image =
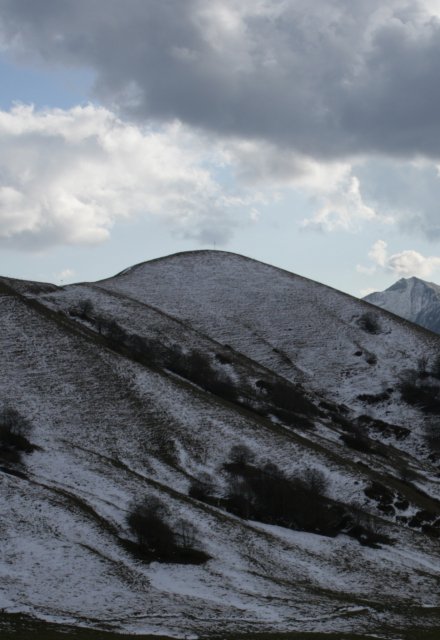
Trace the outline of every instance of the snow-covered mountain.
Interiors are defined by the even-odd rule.
[[[0,377],[0,471],[2,552],[0,556],[0,625],[12,624],[17,613],[48,621],[122,632],[177,636],[269,632],[321,632],[396,633],[437,628],[440,621],[439,574],[440,491],[437,420],[440,409],[440,383],[435,366],[440,337],[382,310],[323,285],[243,257],[223,252],[200,251],[180,254],[137,265],[108,280],[62,287],[0,278],[0,337],[3,366]],[[162,542],[152,542],[148,532],[140,536],[135,521],[144,507],[161,518]],[[174,542],[165,549],[162,543],[171,530]]]
[[[440,333],[440,286],[436,284],[425,281],[415,277],[407,278],[403,278],[384,291],[371,293],[363,299],[377,306],[387,310],[437,333]]]

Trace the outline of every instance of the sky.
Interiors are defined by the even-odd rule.
[[[399,278],[415,276],[440,283],[440,0],[195,0],[0,0],[0,275],[65,284],[108,277],[133,264],[180,251],[218,249],[245,254],[358,296],[388,287]]]

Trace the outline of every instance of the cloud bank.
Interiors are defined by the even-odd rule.
[[[207,168],[208,154],[180,125],[174,124],[160,130],[143,129],[123,122],[108,110],[90,105],[65,111],[56,109],[37,112],[31,107],[17,106],[10,112],[0,112],[0,241],[3,245],[37,249],[56,244],[94,244],[106,239],[115,221],[141,215],[159,216],[184,234],[208,241],[224,241],[239,216],[251,215],[251,202],[223,190]]]
[[[426,278],[432,275],[434,271],[440,267],[440,256],[424,256],[418,252],[413,250],[407,250],[390,255],[388,254],[387,243],[382,240],[378,240],[372,247],[368,254],[369,258],[373,263],[371,267],[364,267],[358,264],[358,271],[362,273],[373,274],[379,269],[386,271],[398,277],[407,277],[416,276],[422,278]]]
[[[246,217],[258,218],[254,200],[271,199],[277,190],[299,189],[310,197],[315,213],[298,225],[323,232],[361,230],[365,224],[394,221],[401,231],[416,231],[433,240],[440,237],[438,215],[440,143],[440,4],[432,0],[314,0],[127,0],[0,0],[0,48],[22,62],[49,66],[86,68],[94,73],[94,96],[105,108],[87,107],[85,111],[27,116],[37,129],[18,135],[4,129],[3,140],[13,162],[0,173],[0,206],[3,241],[27,246],[31,240],[41,244],[102,241],[117,220],[145,213],[164,216],[176,230],[202,241],[225,242]],[[70,118],[90,129],[88,136],[80,130],[77,143],[64,132],[53,132],[54,117],[66,123]],[[216,177],[225,166],[237,188],[232,194]],[[12,111],[7,126],[13,128],[25,115]],[[54,153],[51,158],[42,153],[45,144]]]
[[[251,224],[259,219],[259,205],[265,205],[283,189],[295,187],[308,194],[315,207],[315,215],[302,224],[310,228],[355,230],[358,223],[377,217],[375,212],[363,203],[357,181],[347,163],[321,163],[290,153],[278,156],[274,147],[266,145],[267,154],[261,154],[260,143],[236,139],[225,142],[221,139],[200,135],[177,122],[160,127],[143,127],[123,121],[108,109],[91,105],[64,110],[54,109],[39,111],[30,106],[16,105],[10,112],[0,111],[0,244],[7,247],[37,250],[60,244],[95,244],[106,240],[115,222],[153,215],[165,222],[174,231],[202,243],[225,243],[237,227]],[[228,185],[228,180],[217,178],[220,172],[227,173],[234,186]]]

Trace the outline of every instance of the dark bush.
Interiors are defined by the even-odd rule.
[[[353,449],[360,452],[367,453],[371,453],[375,451],[375,447],[371,439],[366,436],[357,428],[353,427],[351,433],[345,433],[340,436],[342,441],[348,446]]]
[[[349,526],[347,530],[347,534],[359,541],[361,545],[373,548],[378,548],[380,544],[393,544],[393,539],[383,532],[383,530],[377,525],[373,519],[366,516],[357,515]]]
[[[312,494],[323,497],[327,494],[328,486],[328,480],[325,474],[320,470],[316,468],[307,468],[303,473],[301,477],[302,482],[304,483],[306,487]]]
[[[417,364],[417,370],[418,376],[419,378],[423,378],[429,376],[428,367],[428,359],[426,355],[425,355],[418,357]]]
[[[153,497],[148,497],[134,507],[127,518],[127,522],[132,533],[136,536],[139,546],[155,555],[166,557],[172,554],[175,546],[175,536],[172,530],[165,520],[167,515],[167,510],[163,504],[157,499]]]
[[[410,375],[406,375],[402,380],[398,386],[402,399],[409,404],[418,407],[426,413],[436,415],[440,414],[440,386],[436,383],[422,382]]]
[[[359,327],[368,333],[375,335],[381,333],[381,327],[377,315],[370,311],[366,312],[360,316],[357,322]]]
[[[436,457],[439,452],[440,454],[440,426],[437,421],[430,421],[426,424],[425,429],[425,435],[426,441],[428,445],[431,450],[434,457]]]
[[[175,528],[175,535],[181,549],[187,550],[194,549],[198,543],[196,534],[196,530],[193,524],[186,520],[182,519],[176,523]]]
[[[282,478],[284,475],[277,465],[268,460],[263,463],[262,469],[263,473],[269,477],[276,478]]]
[[[390,394],[387,390],[380,393],[374,394],[361,394],[356,397],[361,401],[373,405],[387,400],[390,398]]]
[[[89,299],[82,299],[78,302],[77,311],[78,315],[83,319],[89,320],[93,313],[94,309],[93,302]]]
[[[136,359],[147,364],[159,364],[161,358],[162,350],[160,343],[155,344],[146,338],[134,334],[129,336],[126,341],[126,345]]]
[[[105,328],[105,332],[111,344],[117,347],[124,347],[128,342],[128,335],[124,329],[114,320],[112,320],[107,323]]]
[[[232,359],[228,356],[226,356],[220,353],[217,353],[215,356],[216,360],[221,364],[223,365],[232,364]]]
[[[225,504],[227,510],[241,517],[295,529],[322,533],[326,535],[336,535],[337,531],[336,521],[340,519],[340,514],[331,509],[325,495],[328,483],[323,473],[316,469],[310,469],[303,473],[287,477],[274,463],[266,462],[260,468],[249,462],[249,455],[232,456],[235,461],[226,463],[224,467],[230,475],[229,489]]]
[[[393,505],[395,497],[395,493],[379,482],[374,481],[364,489],[365,495],[377,503],[377,508],[383,513],[389,515],[395,515],[395,509]]]
[[[300,413],[306,415],[316,415],[317,411],[315,406],[310,402],[302,388],[296,387],[292,384],[287,384],[281,381],[278,381],[269,387],[269,397],[274,405],[283,412],[292,413]],[[283,415],[279,416],[283,419]]]
[[[0,457],[3,461],[16,462],[21,462],[22,458],[22,454],[30,454],[38,448],[30,442],[28,438],[32,429],[31,423],[25,418],[14,408],[7,406],[0,412]]]
[[[68,310],[69,315],[74,317],[78,317],[84,320],[93,321],[92,314],[93,316],[94,308],[92,301],[89,299],[80,299],[75,306],[70,307]]]
[[[440,354],[438,354],[435,358],[430,371],[431,375],[436,378],[440,380]]]
[[[364,431],[367,429],[375,432],[387,437],[394,437],[398,440],[405,440],[411,433],[408,428],[393,424],[364,414],[359,416],[356,420],[356,427]]]
[[[253,463],[255,459],[255,454],[251,451],[249,447],[243,444],[232,445],[228,457],[228,463],[233,465],[237,465],[242,468]]]
[[[325,475],[320,469],[313,468],[288,476],[275,464],[268,460],[257,466],[254,454],[240,444],[233,448],[228,462],[224,463],[223,468],[229,473],[229,479],[226,497],[217,501],[227,510],[239,517],[298,530],[334,537],[340,533],[346,533],[361,543],[374,547],[381,543],[391,543],[389,538],[366,523],[359,521],[359,515],[352,509],[327,497],[328,481]],[[376,500],[389,502],[389,494],[385,487],[376,483],[367,489],[366,493],[372,491]],[[213,500],[211,495],[206,501]]]
[[[195,351],[184,353],[177,347],[168,350],[164,360],[164,366],[175,373],[189,380],[203,389],[230,401],[236,400],[238,394],[232,380],[229,379],[225,373],[218,370],[212,365],[208,355]]]
[[[211,477],[208,474],[204,473],[195,478],[191,482],[189,490],[189,496],[197,500],[205,502],[211,502],[214,496],[215,490],[214,483]]]
[[[413,528],[424,528],[427,524],[430,527],[438,528],[438,514],[434,513],[427,510],[419,510],[408,522],[409,526]]]
[[[127,522],[132,533],[136,538],[136,544],[128,540],[120,539],[123,546],[140,560],[149,562],[153,560],[189,564],[200,564],[206,562],[210,557],[203,551],[194,547],[198,545],[195,527],[186,520],[179,520],[173,527],[168,523],[169,511],[162,502],[153,496],[149,496],[133,507],[127,518]]]
[[[270,393],[272,389],[273,385],[270,383],[264,380],[259,379],[255,382],[255,386],[261,391],[266,394]]]
[[[98,314],[94,315],[93,320],[95,326],[99,334],[101,335],[105,332],[108,322],[106,318],[102,315],[101,314]]]
[[[378,360],[376,355],[372,353],[368,353],[365,358],[365,361],[368,363],[366,364],[372,365],[370,366],[376,365]]]
[[[234,476],[229,483],[229,489],[225,501],[225,505],[227,510],[237,516],[246,519],[255,518],[254,499],[254,494],[252,489],[247,480]]]

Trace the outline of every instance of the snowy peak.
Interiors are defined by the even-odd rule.
[[[369,302],[439,334],[440,332],[440,286],[436,284],[425,281],[415,277],[412,277],[407,279],[403,278],[399,280],[383,292],[376,292],[368,295],[363,299]]]

